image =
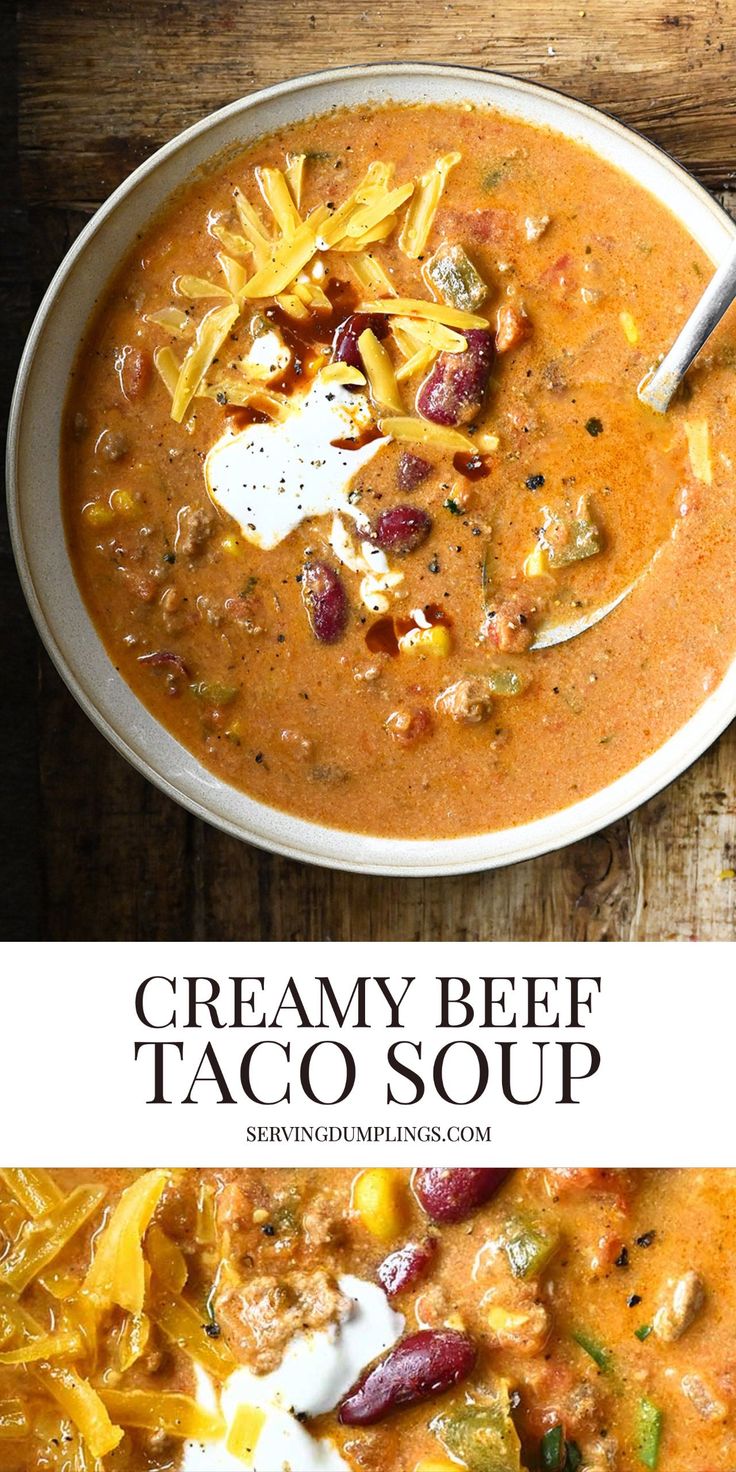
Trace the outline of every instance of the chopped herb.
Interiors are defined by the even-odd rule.
[[[610,1353],[590,1336],[582,1331],[577,1331],[572,1336],[574,1341],[583,1349],[602,1371],[606,1371],[610,1364]]]
[[[639,1401],[637,1412],[637,1449],[639,1460],[646,1468],[655,1469],[658,1464],[663,1421],[663,1412],[645,1397]]]
[[[529,1222],[517,1219],[509,1223],[506,1230],[504,1246],[510,1269],[515,1278],[526,1278],[538,1276],[548,1264],[557,1249],[558,1239]]]
[[[590,417],[585,424],[586,431],[593,437],[599,436],[603,430],[603,425],[601,420],[596,417]]]
[[[452,497],[448,497],[443,503],[443,507],[449,511],[453,515],[460,515],[462,509]]]
[[[552,1472],[577,1472],[582,1463],[582,1455],[576,1443],[565,1441],[562,1425],[558,1425],[547,1431],[542,1438],[540,1445],[540,1464],[542,1469],[552,1469]]]
[[[647,1324],[641,1326],[634,1331],[636,1337],[640,1342],[644,1342],[652,1332],[652,1325]]]
[[[545,478],[543,474],[538,473],[536,474],[532,474],[527,477],[525,483],[527,488],[533,491],[541,488],[545,483]]]
[[[483,190],[491,191],[498,185],[504,176],[509,165],[510,160],[502,160],[490,168],[483,178],[482,183]]]
[[[563,1456],[565,1449],[562,1425],[557,1425],[546,1432],[542,1438],[540,1446],[541,1464],[542,1469],[554,1469],[554,1472],[559,1472],[563,1465]]]

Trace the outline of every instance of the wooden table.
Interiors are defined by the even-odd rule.
[[[677,783],[627,820],[559,854],[486,876],[398,883],[326,872],[265,855],[192,819],[127,767],[84,718],[42,654],[20,598],[4,542],[0,614],[8,638],[3,681],[3,809],[7,820],[6,933],[15,938],[532,939],[727,938],[732,934],[736,902],[736,731],[732,730]],[[161,143],[206,113],[259,86],[327,65],[408,58],[462,61],[543,81],[609,110],[675,154],[727,205],[736,206],[736,0],[479,0],[409,0],[347,5],[342,0],[206,0],[26,0],[20,6],[17,36],[20,195],[9,177],[2,180],[3,384],[9,387],[23,336],[41,292],[75,234],[113,188]],[[12,78],[6,78],[0,101],[11,129]],[[13,68],[12,39],[3,60]]]

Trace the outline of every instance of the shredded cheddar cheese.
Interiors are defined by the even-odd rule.
[[[488,328],[488,319],[444,304],[417,298],[396,298],[389,300],[372,301],[360,306],[360,311],[368,313],[383,313],[436,321],[446,326],[461,329]]]
[[[371,291],[388,296],[396,296],[396,291],[382,266],[369,252],[362,251],[351,258],[350,265],[360,285],[367,291]]]
[[[379,426],[381,433],[394,439],[414,443],[420,443],[445,449],[452,452],[472,452],[476,449],[473,440],[459,430],[444,427],[419,418],[401,416],[379,419]]]
[[[419,178],[417,188],[406,216],[398,241],[400,249],[411,259],[417,259],[424,251],[446,181],[451,170],[460,160],[462,156],[459,152],[452,152],[437,159],[433,168]]]
[[[233,198],[235,206],[245,238],[250,243],[256,268],[262,268],[268,262],[273,246],[273,240],[268,234],[263,222],[257,212],[244,195],[241,190],[235,189]]]
[[[231,293],[227,287],[200,277],[185,274],[175,278],[174,289],[178,294],[194,300],[213,298],[230,298]]]
[[[358,346],[365,368],[373,400],[378,405],[401,414],[404,408],[390,356],[385,348],[370,329],[366,329],[358,338]]]
[[[154,365],[165,386],[173,399],[178,383],[181,370],[181,364],[172,348],[167,346],[157,348],[154,352]]]
[[[297,208],[301,209],[306,154],[293,155],[289,154],[287,158],[287,164],[285,173],[291,194]]]
[[[292,239],[302,223],[300,215],[289,189],[286,178],[279,168],[262,167],[255,170],[256,178],[264,200],[270,209],[282,236],[288,240]]]
[[[685,422],[684,427],[692,472],[696,479],[707,485],[712,485],[712,461],[710,447],[709,425],[707,420],[696,420]]]
[[[393,318],[393,328],[394,334],[399,330],[409,339],[415,349],[418,346],[430,346],[435,353],[445,352],[456,353],[464,352],[467,347],[467,339],[460,334],[444,326],[436,320],[405,317]]]
[[[309,262],[318,248],[318,232],[330,214],[326,206],[318,206],[299,227],[291,238],[283,238],[272,246],[269,259],[250,280],[244,290],[244,295],[251,299],[273,296],[286,289]]]
[[[195,341],[189,349],[182,363],[172,402],[171,416],[177,423],[182,421],[194,397],[220,348],[239,315],[239,308],[237,304],[230,303],[225,306],[211,310],[198,325]]]

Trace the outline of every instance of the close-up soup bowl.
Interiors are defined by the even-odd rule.
[[[117,669],[96,628],[78,584],[66,537],[61,495],[63,410],[78,348],[105,287],[138,238],[172,196],[216,161],[244,149],[261,137],[340,108],[378,107],[384,104],[467,104],[550,130],[581,145],[654,197],[716,268],[736,237],[735,223],[683,168],[645,139],[600,112],[550,90],[505,76],[461,66],[400,63],[338,69],[288,81],[232,103],[173,139],[132,174],[101,207],[63,261],[43,300],[23,355],[12,408],[7,459],[10,520],[16,560],[25,596],[45,647],[72,694],[105,737],[143,775],[185,808],[231,835],[284,855],[329,867],[396,876],[432,876],[494,868],[543,854],[583,838],[626,814],[670,783],[718,738],[736,713],[736,662],[705,683],[703,701],[658,745],[627,771],[576,802],[567,798],[557,811],[488,832],[467,832],[445,837],[380,836],[331,825],[328,794],[323,822],[301,817],[243,791],[205,765],[141,701]],[[398,808],[419,800],[411,787],[394,793]],[[624,671],[622,691],[633,677]]]

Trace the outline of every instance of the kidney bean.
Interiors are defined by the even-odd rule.
[[[385,1291],[390,1298],[415,1285],[424,1275],[435,1254],[437,1245],[435,1237],[427,1237],[420,1241],[410,1241],[397,1250],[389,1254],[378,1267],[377,1275]]]
[[[462,1221],[494,1195],[510,1173],[509,1169],[491,1168],[447,1168],[431,1167],[416,1170],[412,1185],[420,1203],[433,1222],[446,1223]]]
[[[464,334],[468,347],[463,353],[441,353],[430,373],[417,391],[416,410],[426,419],[442,426],[456,426],[471,422],[481,410],[487,388],[494,356],[494,342],[492,333],[484,329],[469,329]]]
[[[139,656],[138,662],[151,667],[162,667],[167,669],[172,673],[179,674],[185,678],[190,678],[190,672],[184,660],[179,655],[169,651],[157,651],[150,654]]]
[[[152,375],[152,361],[149,353],[131,347],[127,347],[122,350],[119,360],[119,373],[120,383],[125,397],[129,400],[134,400],[142,396],[146,391],[150,383]]]
[[[369,328],[377,338],[381,339],[387,335],[389,325],[387,317],[382,314],[355,313],[350,315],[337,329],[333,339],[332,360],[344,362],[350,366],[362,370],[364,366],[358,344],[359,336]]]
[[[371,541],[383,550],[404,553],[414,550],[424,541],[429,534],[432,523],[429,514],[420,508],[405,505],[387,509],[380,514],[369,536]]]
[[[334,643],[342,636],[347,622],[348,606],[344,586],[338,572],[322,561],[305,564],[302,580],[302,594],[311,628],[316,638],[322,643]]]
[[[400,456],[397,469],[397,482],[400,490],[407,492],[412,491],[425,481],[432,469],[430,463],[421,457],[411,452],[407,451]]]
[[[374,1424],[399,1407],[417,1403],[449,1389],[470,1373],[476,1359],[476,1347],[469,1337],[457,1331],[429,1329],[418,1332],[407,1337],[362,1376],[340,1407],[339,1419],[343,1424],[351,1426]]]

